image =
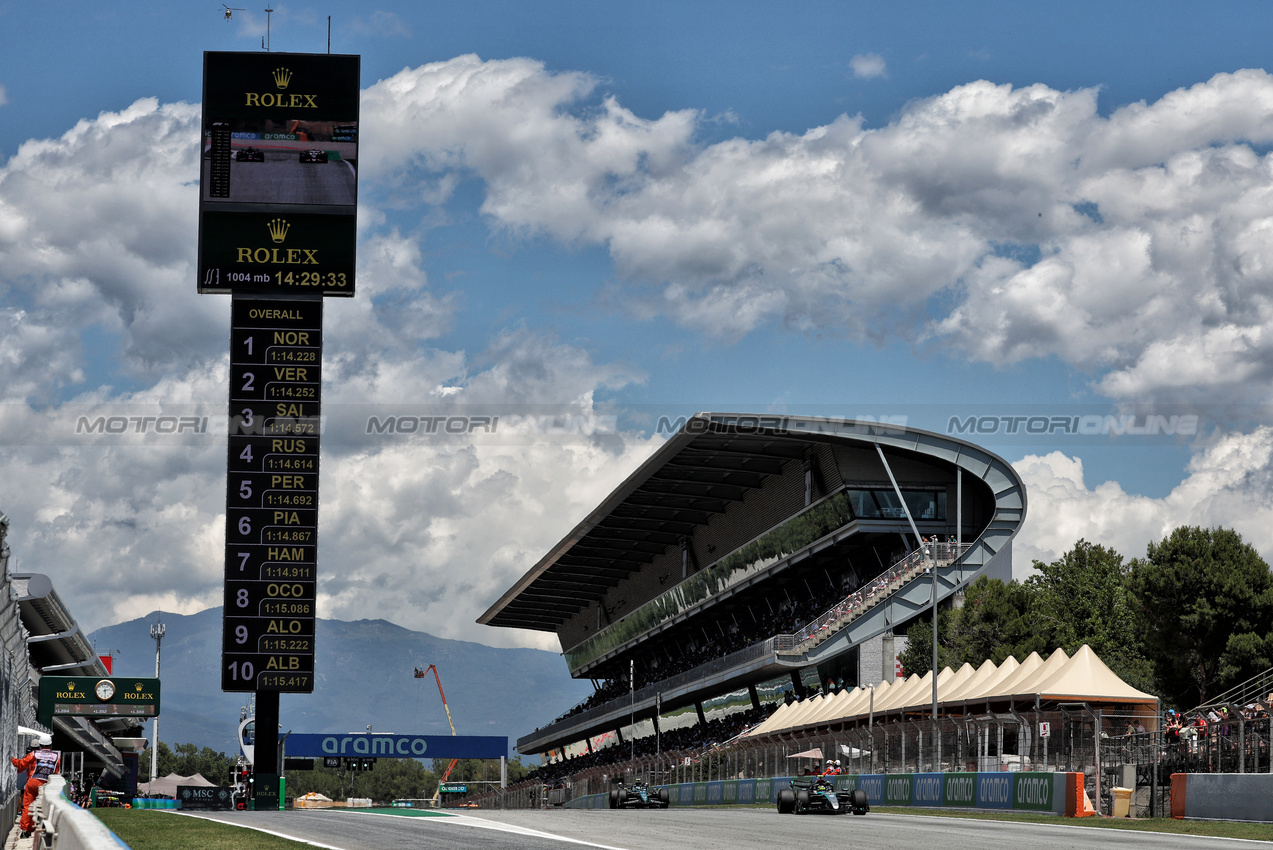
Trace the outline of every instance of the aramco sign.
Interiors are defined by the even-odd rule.
[[[323,757],[358,756],[392,758],[463,758],[496,759],[508,755],[508,738],[504,736],[463,736],[417,735],[386,733],[358,733],[324,734],[294,733],[287,738],[286,745],[288,757]]]

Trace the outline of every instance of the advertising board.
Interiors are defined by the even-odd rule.
[[[311,287],[327,296],[353,296],[358,173],[360,56],[350,55],[284,53],[205,52],[204,57],[203,117],[201,126],[198,291],[202,293],[293,293]]]
[[[223,692],[269,691],[309,694],[313,690],[317,572],[317,534],[323,301],[317,295],[309,299],[262,299],[236,295],[232,301],[229,418],[223,632],[221,674]]]

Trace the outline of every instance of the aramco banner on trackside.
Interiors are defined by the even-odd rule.
[[[905,806],[1031,810],[1073,815],[1072,791],[1067,789],[1067,774],[1046,772],[992,772],[988,773],[923,773],[844,775],[832,777],[838,790],[863,790],[872,806]],[[668,786],[672,806],[711,806],[774,803],[780,790],[789,786],[790,778],[766,778],[699,782]],[[609,803],[603,793],[572,799],[567,806],[583,808],[605,808]]]
[[[357,756],[377,758],[462,758],[497,759],[509,753],[508,736],[453,736],[382,733],[293,733],[285,741],[287,757],[350,757]]]

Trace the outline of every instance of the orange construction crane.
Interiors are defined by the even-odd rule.
[[[456,731],[449,710],[436,665],[431,664],[424,668],[415,667],[414,672],[414,678],[421,679],[426,678],[428,672],[432,671],[435,678],[444,709],[446,713],[452,736],[456,736]],[[439,805],[441,789],[441,785],[446,782],[450,774],[457,764],[459,759],[452,759],[439,781],[439,787],[431,801],[434,807]]]

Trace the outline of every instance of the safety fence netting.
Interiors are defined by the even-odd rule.
[[[607,792],[613,783],[639,780],[655,785],[794,776],[833,768],[850,774],[1029,771],[1082,773],[1092,805],[1105,814],[1113,811],[1114,788],[1130,789],[1130,815],[1137,817],[1168,816],[1170,774],[1186,772],[1270,772],[1270,730],[1268,717],[1211,724],[1206,735],[1181,738],[1142,728],[1159,725],[1154,715],[1108,712],[1081,704],[1049,711],[994,712],[942,718],[935,724],[926,717],[875,723],[850,729],[797,731],[755,739],[742,738],[703,750],[679,750],[625,759],[572,772],[546,783],[532,779],[510,786],[504,794],[484,794],[473,799],[484,807],[532,808],[562,805],[578,797]]]

